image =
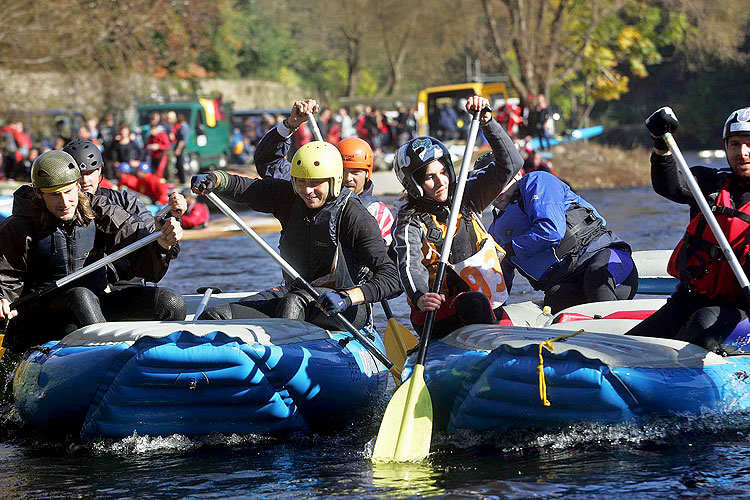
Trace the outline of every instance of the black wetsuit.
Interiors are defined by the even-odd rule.
[[[721,345],[737,324],[747,317],[741,304],[731,304],[714,300],[693,292],[681,283],[662,308],[630,330],[627,334],[652,337],[671,338],[690,342],[710,350],[723,351]],[[681,174],[672,155],[663,156],[652,154],[651,159],[652,183],[655,191],[662,196],[675,202],[689,205],[691,219],[701,212]],[[701,190],[707,198],[721,189],[731,172],[702,166],[690,167]],[[742,206],[750,200],[750,184],[732,178],[730,190],[732,200],[737,207]],[[738,301],[744,299],[739,295]]]
[[[14,193],[13,215],[0,224],[0,296],[12,302],[47,287],[63,277],[151,233],[147,226],[101,196],[88,195],[96,219],[83,221],[76,218],[66,223],[51,216],[31,187],[23,186]],[[138,286],[107,292],[107,278],[105,269],[100,269],[58,290],[21,306],[8,334],[7,343],[13,350],[20,351],[34,345],[56,339],[76,328],[109,320],[138,319],[184,319],[186,311],[184,299],[173,291],[163,288]],[[117,261],[118,272],[125,278],[140,277],[156,283],[165,275],[170,260],[180,252],[176,244],[169,251],[154,243]]]
[[[282,257],[307,281],[317,286],[332,271],[334,257],[339,253],[337,272],[345,270],[351,281],[347,284],[338,279],[332,287],[343,289],[359,286],[364,296],[366,303],[348,308],[344,315],[360,329],[369,319],[369,304],[394,296],[400,291],[396,267],[387,254],[387,249],[375,220],[352,193],[343,187],[337,199],[329,200],[321,209],[313,210],[306,207],[302,199],[295,194],[290,181],[272,178],[254,179],[220,173],[222,180],[217,193],[233,201],[245,203],[254,210],[272,214],[281,222],[282,230],[279,246]],[[308,321],[328,329],[339,329],[338,324],[320,312],[311,297],[291,283],[287,276],[287,285],[246,299],[237,303],[209,308],[201,318],[222,319],[266,317],[284,317]],[[325,280],[328,288],[332,284]]]

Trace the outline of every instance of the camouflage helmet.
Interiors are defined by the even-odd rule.
[[[81,174],[74,158],[69,154],[60,150],[53,150],[45,153],[36,158],[32,165],[31,172],[32,187],[46,193],[50,193],[61,191],[64,187],[76,182],[80,179]]]

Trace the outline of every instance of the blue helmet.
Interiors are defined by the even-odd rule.
[[[436,160],[443,164],[450,181],[449,193],[452,193],[456,181],[454,168],[449,151],[442,142],[432,137],[418,137],[404,144],[398,149],[394,161],[394,170],[398,179],[412,198],[418,199],[423,197],[424,193],[420,182],[414,178],[414,174]]]
[[[128,162],[120,162],[116,167],[116,171],[125,174],[130,174],[132,170],[132,168]]]
[[[138,167],[138,170],[144,173],[150,173],[150,168],[149,164],[145,162],[141,162]]]

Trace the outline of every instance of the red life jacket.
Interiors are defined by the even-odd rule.
[[[690,222],[684,236],[673,252],[667,268],[669,274],[680,279],[689,290],[709,298],[735,303],[742,297],[742,290],[705,218],[700,212]],[[709,204],[722,230],[741,265],[745,268],[750,250],[750,201],[739,209],[734,208],[731,198],[728,179],[716,195],[715,200],[709,200]]]

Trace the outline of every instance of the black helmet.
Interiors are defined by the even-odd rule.
[[[78,181],[81,177],[81,173],[72,156],[63,151],[57,150],[52,150],[38,156],[32,164],[31,173],[32,186],[36,189],[40,189],[45,192],[52,192]]]
[[[398,179],[412,198],[422,198],[424,194],[421,184],[414,178],[414,174],[435,160],[441,161],[450,180],[449,190],[451,194],[455,184],[455,174],[453,164],[448,150],[442,142],[432,137],[420,137],[411,140],[400,147],[397,152],[394,161],[394,170]]]
[[[87,140],[75,139],[66,144],[62,150],[71,155],[74,159],[82,174],[86,174],[103,167],[103,160],[101,152],[93,142]]]

